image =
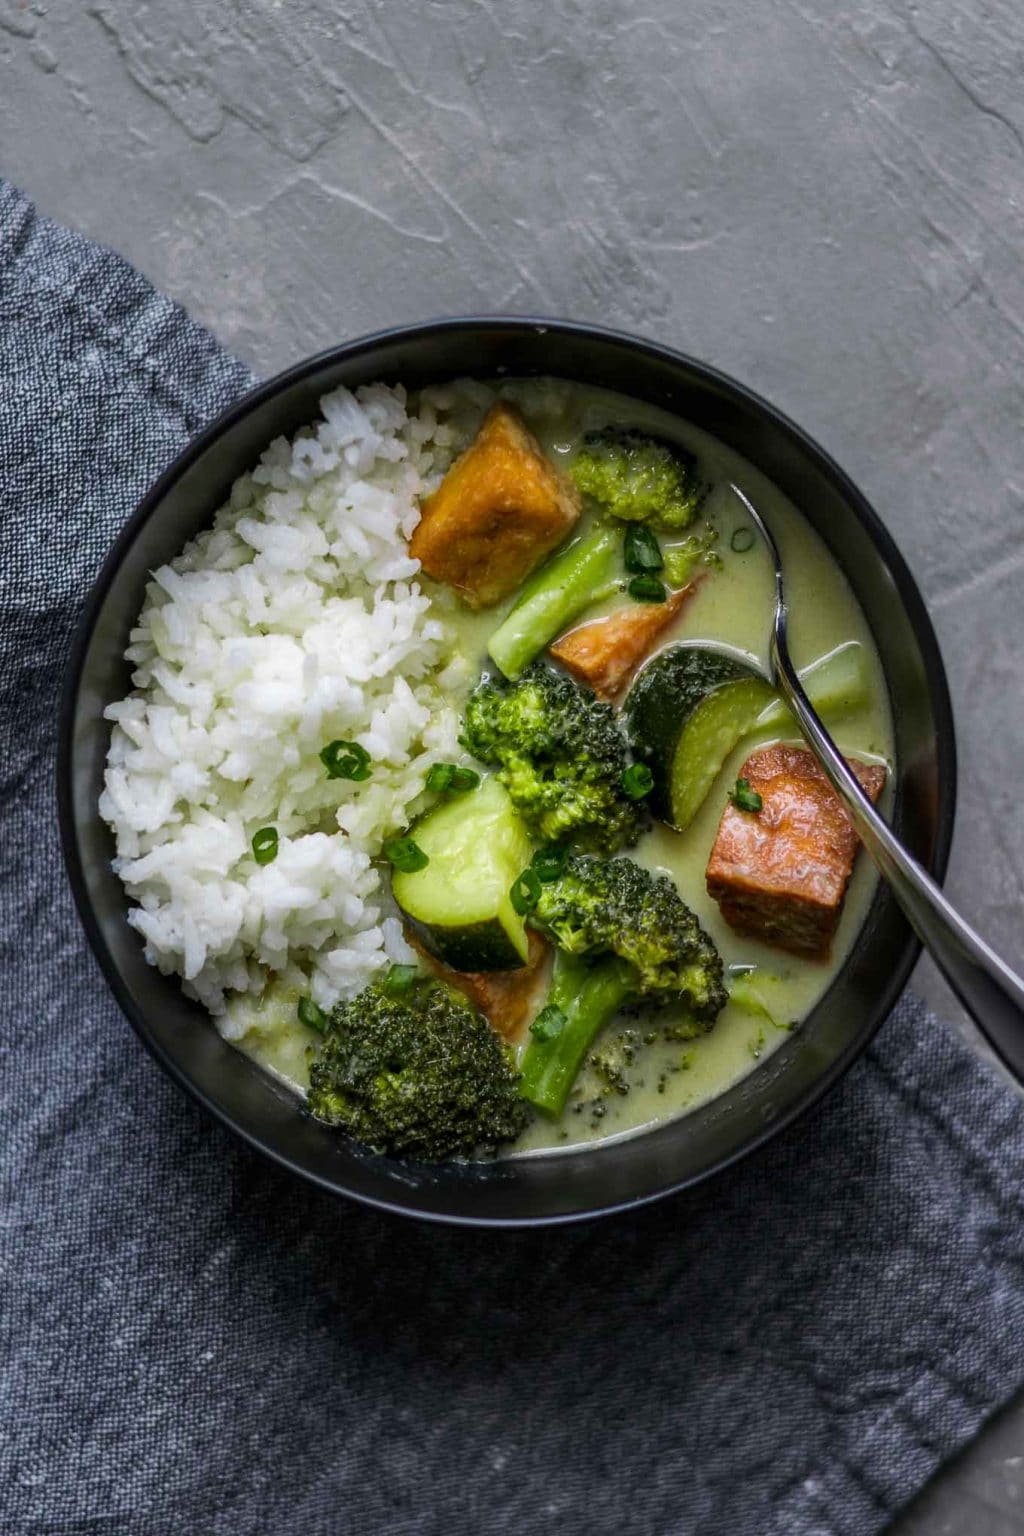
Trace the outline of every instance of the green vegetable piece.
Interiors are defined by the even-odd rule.
[[[797,1021],[781,1021],[771,1010],[764,995],[766,990],[770,991],[772,985],[778,983],[778,977],[762,976],[759,968],[750,966],[742,969],[731,968],[728,980],[729,1001],[747,1013],[765,1020],[778,1030],[788,1032],[797,1027]]]
[[[446,797],[433,806],[412,828],[417,843],[429,860],[428,866],[408,873],[396,871],[391,879],[393,896],[429,952],[458,971],[508,970],[521,966],[528,957],[528,940],[522,916],[515,911],[510,898],[510,886],[532,857],[529,835],[501,783],[492,775],[470,797]]]
[[[480,782],[480,775],[475,770],[450,763],[433,764],[426,777],[425,786],[427,790],[436,793],[463,793],[478,786]]]
[[[530,1109],[521,1097],[509,1052],[494,1029],[457,991],[426,981],[401,998],[391,997],[376,984],[333,1011],[326,1036],[310,1067],[309,1109],[316,1118],[343,1130],[379,1152],[436,1162],[454,1156],[468,1157],[517,1138],[530,1119]]]
[[[530,1025],[530,1033],[538,1040],[542,1042],[548,1042],[557,1038],[563,1031],[567,1023],[567,1015],[557,1004],[549,1003],[542,1008]]]
[[[510,898],[513,908],[518,914],[523,915],[533,910],[539,900],[542,883],[535,869],[530,868],[520,873],[510,890]]]
[[[690,536],[680,544],[666,548],[663,552],[665,578],[673,588],[680,589],[688,584],[697,566],[721,565],[721,559],[713,547],[718,538],[718,531],[707,523],[704,532]]]
[[[258,830],[254,835],[251,844],[255,862],[259,865],[267,865],[275,860],[278,852],[279,840],[277,829],[271,825]]]
[[[630,522],[642,522],[661,529],[683,529],[691,524],[708,490],[696,474],[696,462],[692,454],[677,445],[659,440],[639,430],[612,426],[587,432],[568,470],[580,491],[613,517]]]
[[[715,946],[668,876],[652,874],[628,858],[603,858],[592,855],[571,856],[560,879],[544,885],[529,922],[565,951],[590,960],[610,955],[629,965],[634,990],[683,1007],[699,1027],[709,1028],[726,1001],[722,963]]]
[[[362,746],[355,742],[335,739],[320,751],[319,756],[327,771],[328,778],[362,782],[370,777],[372,768],[370,756]]]
[[[756,541],[756,536],[754,530],[748,526],[741,526],[734,531],[730,540],[730,547],[735,553],[742,554],[748,552],[753,548]]]
[[[710,1029],[727,998],[719,953],[669,879],[653,875],[626,858],[602,859],[591,856],[571,857],[560,879],[544,885],[529,922],[559,946],[547,1002],[563,1011],[567,1023],[554,1039],[528,1039],[521,1061],[523,1095],[547,1114],[560,1115],[570,1089],[596,1036],[626,1002],[640,1001],[652,1007],[683,1006],[697,1031]]]
[[[698,562],[699,556],[684,549],[669,549],[664,552],[664,575],[667,582],[673,589],[678,590],[688,585],[694,569]]]
[[[614,1017],[630,995],[629,976],[613,964],[599,966],[592,970],[579,960],[560,952],[557,956],[548,1005],[565,1019],[564,1025],[552,1034],[536,1035],[531,1031],[521,1062],[520,1092],[529,1102],[549,1116],[556,1117],[562,1113],[569,1093],[591,1046],[603,1027]]]
[[[625,793],[630,799],[639,800],[650,794],[654,786],[654,777],[648,765],[644,763],[633,763],[624,772],[622,776],[622,786]]]
[[[627,588],[628,593],[637,601],[657,603],[663,603],[667,597],[667,590],[663,581],[656,577],[642,575],[633,577],[629,582]]]
[[[664,562],[659,542],[655,533],[644,524],[630,524],[626,529],[624,539],[624,563],[627,571],[634,574],[653,574],[662,570]]]
[[[763,807],[763,800],[761,794],[752,789],[749,780],[744,777],[738,777],[734,787],[729,792],[729,798],[736,807],[742,811],[755,814],[760,812]]]
[[[558,878],[564,870],[569,854],[568,850],[564,845],[552,844],[539,849],[534,855],[530,864],[541,882],[547,883]]]
[[[392,963],[389,968],[382,982],[382,988],[387,997],[396,998],[407,996],[412,990],[420,973],[418,967],[414,964]]]
[[[617,712],[566,674],[538,661],[514,684],[495,677],[482,683],[469,698],[460,741],[475,758],[495,768],[496,774],[538,842],[572,842],[579,847],[608,852],[633,844],[646,823],[645,810],[623,793],[621,777],[631,758]]]
[[[735,681],[710,694],[693,712],[680,735],[672,764],[669,791],[672,823],[681,829],[689,825],[705,800],[727,757],[739,741],[752,729],[753,721],[771,695],[770,685],[758,678],[752,677]]]
[[[320,1007],[308,996],[304,996],[299,999],[297,1007],[297,1015],[300,1022],[322,1034],[328,1029],[328,1017]]]
[[[819,714],[838,717],[864,705],[870,697],[870,681],[864,648],[859,642],[850,641],[814,661],[800,672],[801,682]],[[793,717],[784,701],[777,694],[758,716],[754,727],[759,731],[777,728],[788,729],[794,725]]]
[[[540,652],[590,606],[615,590],[619,540],[615,530],[601,526],[564,546],[527,582],[517,603],[489,639],[487,652],[506,678],[517,679]]]
[[[698,646],[679,644],[661,651],[641,669],[624,702],[624,717],[636,757],[650,768],[655,784],[648,801],[655,814],[678,827],[686,826],[733,746],[743,733],[747,722],[772,698],[772,689],[747,666],[730,656]],[[735,719],[721,725],[712,744],[706,744],[699,712],[708,701],[717,699],[733,685],[748,692],[728,694],[735,708]],[[696,733],[696,746],[689,739]],[[692,797],[692,810],[685,797]]]
[[[383,853],[396,870],[406,873],[414,873],[425,869],[429,862],[429,857],[410,836],[406,835],[401,837],[386,839],[383,845]]]
[[[792,718],[769,684],[749,666],[720,652],[684,643],[663,650],[642,668],[625,701],[624,715],[636,757],[649,765],[655,779],[650,804],[656,815],[684,830],[699,810],[730,753],[745,736],[787,724]],[[854,707],[866,700],[868,689],[862,647],[852,642],[803,670],[800,676],[817,711],[829,716]]]

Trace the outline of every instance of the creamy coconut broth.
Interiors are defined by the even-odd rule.
[[[517,1140],[499,1155],[539,1154],[629,1132],[694,1109],[736,1083],[777,1049],[826,991],[850,950],[872,898],[875,877],[863,854],[858,857],[828,959],[806,958],[734,931],[705,887],[705,870],[728,793],[745,761],[759,745],[799,739],[793,728],[778,724],[744,736],[728,757],[692,823],[681,833],[657,821],[626,854],[645,868],[667,873],[718,949],[726,968],[757,967],[752,979],[765,1009],[727,1002],[711,1030],[680,1041],[662,1037],[667,1016],[618,1019],[605,1030],[605,1038],[635,1030],[638,1051],[617,1091],[585,1065],[558,1119],[538,1113]],[[852,641],[860,643],[867,687],[864,700],[829,720],[837,741],[846,754],[892,766],[892,733],[885,684],[870,631],[847,583],[815,532],[777,488],[731,449],[683,421],[628,397],[559,381],[508,381],[499,394],[516,405],[546,454],[557,465],[568,465],[585,431],[615,422],[681,444],[697,456],[702,477],[714,486],[700,514],[716,529],[720,564],[707,569],[696,593],[658,639],[655,653],[682,640],[728,647],[755,662],[765,654],[773,587],[768,560],[759,543],[748,544],[742,510],[726,488],[732,480],[746,492],[773,528],[784,557],[791,611],[791,647],[800,667]],[[302,1093],[307,1087],[314,1036],[294,1022],[298,987],[278,984],[267,989],[238,1047]],[[486,642],[518,599],[518,592],[494,606],[472,611],[438,583],[422,581],[450,627],[467,665],[449,689],[449,700],[460,712],[481,672],[494,671]],[[484,414],[479,400],[460,399],[446,417],[457,449],[470,440]],[[581,624],[633,600],[619,591],[575,621]],[[587,509],[577,531],[585,530],[595,514]],[[528,1031],[515,1047],[522,1054]]]

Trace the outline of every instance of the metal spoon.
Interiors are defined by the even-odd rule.
[[[957,912],[925,869],[910,855],[866,796],[807,697],[789,653],[787,637],[788,612],[785,599],[781,556],[773,535],[746,495],[733,483],[732,488],[768,548],[774,564],[776,602],[769,649],[769,677],[799,723],[802,734],[848,810],[864,846],[891,889],[908,920],[968,1013],[1015,1076],[1024,1083],[1024,982]]]

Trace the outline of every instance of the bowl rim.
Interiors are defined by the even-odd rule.
[[[323,1191],[390,1214],[447,1226],[514,1229],[574,1224],[637,1209],[707,1181],[756,1152],[815,1107],[869,1047],[903,991],[923,948],[910,930],[900,963],[893,969],[855,1039],[780,1114],[703,1168],[637,1196],[572,1212],[520,1217],[491,1217],[411,1209],[400,1202],[354,1190],[309,1169],[234,1118],[189,1077],[153,1036],[143,1011],[136,1007],[95,916],[76,836],[73,797],[73,728],[84,666],[96,621],[125,555],[174,483],[214,442],[255,409],[324,368],[349,362],[382,345],[481,329],[590,338],[689,372],[697,381],[724,392],[758,414],[813,461],[851,507],[887,565],[921,651],[928,678],[930,705],[934,716],[937,800],[930,872],[940,885],[948,868],[957,800],[957,756],[954,716],[945,665],[931,618],[912,572],[884,522],[842,467],[809,433],[763,396],[730,374],[687,353],[633,333],[583,321],[535,315],[479,313],[441,317],[378,329],[310,355],[250,388],[187,441],[138,502],[114,540],[88,592],[69,647],[61,685],[55,770],[58,822],[65,868],[88,944],[119,1007],[144,1047],[179,1088],[228,1132],[284,1170]]]

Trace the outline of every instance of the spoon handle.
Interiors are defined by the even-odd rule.
[[[1002,1060],[1018,1079],[1024,1082],[1024,984],[953,907],[924,868],[905,849],[862,790],[807,697],[788,651],[785,607],[780,605],[771,639],[771,660],[776,684],[828,778],[845,803],[864,846],[892,890],[911,925],[959,999]]]

